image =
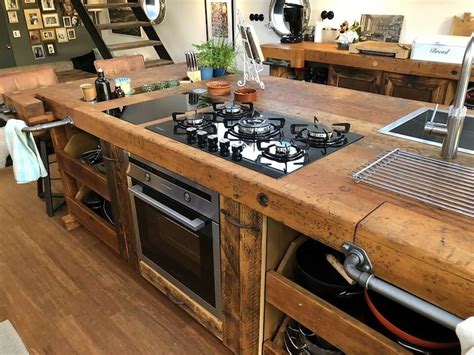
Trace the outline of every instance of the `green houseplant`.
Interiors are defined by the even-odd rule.
[[[234,61],[236,56],[236,52],[234,48],[233,44],[223,39],[219,39],[214,43],[212,64],[214,77],[217,77],[225,75],[226,71],[232,65]]]
[[[207,80],[212,78],[213,72],[212,64],[214,44],[213,41],[207,41],[200,44],[193,44],[197,51],[197,57],[199,65],[201,72],[201,80]]]

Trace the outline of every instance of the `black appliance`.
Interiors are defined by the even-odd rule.
[[[290,34],[284,35],[281,39],[281,43],[298,43],[303,41],[303,26],[304,10],[304,6],[299,4],[285,3],[285,6],[283,10],[284,15],[284,19],[289,25]]]
[[[145,263],[217,317],[220,317],[221,307],[219,212],[219,194],[138,157],[131,155],[129,159],[129,175],[132,179],[132,186],[129,190],[132,204],[134,222],[137,238],[139,260]]]

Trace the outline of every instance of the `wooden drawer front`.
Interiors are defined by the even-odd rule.
[[[272,271],[267,273],[266,280],[266,300],[281,311],[313,331],[332,344],[348,354],[388,354],[411,353],[361,322],[353,318],[342,311],[316,296],[290,280],[276,272]]]
[[[390,73],[384,73],[384,86],[382,89],[381,93],[390,96],[415,100],[443,104],[445,99],[449,81],[446,79],[441,79],[421,77],[415,76]]]
[[[378,93],[380,89],[382,74],[381,72],[372,70],[362,70],[349,67],[331,66],[329,67],[328,85],[367,92]]]

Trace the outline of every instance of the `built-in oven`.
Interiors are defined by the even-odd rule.
[[[221,312],[220,277],[219,205],[219,195],[211,190],[138,157],[132,155],[128,158],[130,163],[129,176],[133,179],[130,191],[137,240],[139,260],[144,262],[194,300],[219,318]]]

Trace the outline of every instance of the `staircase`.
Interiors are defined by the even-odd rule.
[[[72,0],[74,7],[99,51],[104,59],[109,59],[114,57],[113,53],[117,51],[149,47],[153,47],[160,59],[145,62],[147,67],[173,64],[170,56],[160,39],[153,26],[155,23],[149,20],[139,3],[135,1],[118,3],[83,4],[81,0]],[[94,24],[89,15],[89,10],[102,9],[118,9],[121,8],[130,8],[136,18],[136,21],[107,23],[101,24]],[[101,34],[102,30],[124,29],[126,28],[143,28],[148,40],[139,39],[137,41],[118,44],[106,44]]]

